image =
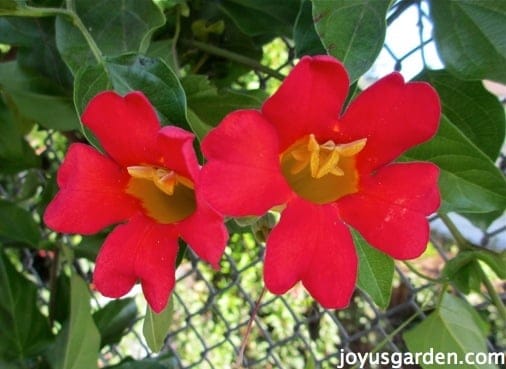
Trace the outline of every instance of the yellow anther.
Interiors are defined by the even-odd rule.
[[[320,178],[330,173],[337,175],[343,175],[341,174],[336,174],[336,170],[334,169],[338,168],[337,164],[338,164],[340,156],[338,151],[334,149],[331,152],[328,156],[324,163],[322,164],[318,170],[317,174],[315,178]],[[342,174],[342,170],[340,170],[341,172]]]
[[[344,144],[336,145],[336,150],[338,150],[339,154],[346,157],[349,157],[357,154],[365,147],[367,139],[363,138],[349,143]]]
[[[150,166],[131,166],[126,168],[130,176],[134,178],[148,180],[152,181],[156,186],[156,187],[169,196],[174,194],[175,186],[180,183],[189,188],[192,189],[194,188],[193,182],[182,176],[178,176],[174,171]]]
[[[328,174],[339,176],[343,176],[344,172],[338,165],[341,157],[351,157],[359,153],[365,147],[367,139],[365,138],[351,142],[342,144],[337,144],[331,140],[329,140],[322,144],[319,144],[314,135],[310,134],[306,142],[300,143],[291,149],[290,154],[295,159],[295,163],[290,169],[290,173],[297,174],[309,165],[310,175],[314,178],[321,178]]]

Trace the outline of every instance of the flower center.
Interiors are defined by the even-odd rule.
[[[131,177],[128,183],[126,191],[129,194],[141,200],[142,205],[148,215],[159,223],[166,224],[177,222],[191,215],[196,210],[196,202],[193,182],[189,179],[183,176],[179,175],[174,171],[163,168],[145,165],[127,167],[127,171]]]
[[[330,140],[322,144],[317,141],[314,135],[310,134],[296,142],[281,154],[280,158],[282,171],[286,179],[294,191],[300,196],[314,203],[323,204],[332,202],[346,195],[357,192],[358,188],[358,175],[355,164],[355,157],[366,145],[366,138],[343,144],[337,144]]]

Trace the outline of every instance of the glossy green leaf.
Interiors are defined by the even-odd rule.
[[[353,237],[359,260],[357,285],[363,291],[367,293],[380,308],[385,309],[388,305],[390,301],[394,271],[394,264],[393,259],[369,245],[358,232],[353,231]]]
[[[450,1],[430,0],[430,11],[434,24],[434,35],[439,54],[447,68],[456,75],[464,79],[489,79],[506,83],[506,37],[506,2],[493,0],[467,1]]]
[[[80,0],[75,3],[77,13],[102,54],[106,56],[115,56],[129,52],[145,52],[148,48],[152,33],[165,23],[165,19],[159,7],[149,0],[110,0],[106,1]],[[90,48],[80,32],[66,17],[58,16],[56,22],[56,41],[58,49],[69,67],[75,75],[81,66],[94,65],[98,62],[94,57]]]
[[[313,0],[313,17],[317,31],[326,50],[345,64],[352,82],[356,80],[370,68],[380,52],[384,42],[386,30],[386,14],[391,0]]]
[[[491,160],[457,129],[447,118],[443,116],[437,135],[431,140],[407,152],[402,158],[409,160],[431,161],[440,167],[439,185],[442,197],[442,205],[439,211],[446,212],[462,212],[485,213],[506,209],[506,182],[504,176]]]
[[[205,76],[195,75],[189,75],[182,80],[182,84],[186,93],[189,109],[187,113],[190,127],[200,140],[209,130],[219,124],[224,117],[233,111],[240,109],[259,109],[266,97],[263,91],[258,91],[254,90],[248,91],[241,91],[228,89],[224,90],[219,90],[209,82]]]
[[[37,287],[16,270],[0,248],[0,359],[15,360],[22,362],[28,358],[32,358],[39,354],[46,348],[53,338],[50,330],[48,321],[37,308]]]
[[[40,231],[38,226],[34,220],[31,213],[15,204],[6,200],[0,199],[0,238],[3,238],[7,242],[19,242],[25,245],[30,245],[36,247],[40,237]]]
[[[458,355],[459,360],[464,360],[466,353],[487,353],[486,337],[483,331],[483,326],[478,323],[479,316],[470,312],[466,302],[449,294],[445,294],[439,306],[429,317],[412,329],[404,334],[403,336],[408,348],[412,352],[430,352],[431,350],[443,353],[454,353]],[[451,365],[446,365],[445,368],[482,369],[491,369],[498,367],[491,364],[474,365],[468,364],[466,365],[462,362],[461,364]],[[423,369],[442,368],[436,363],[421,363]]]
[[[101,336],[101,347],[108,345],[119,343],[127,330],[129,328],[134,324],[137,317],[137,307],[134,298],[124,298],[126,299],[112,301],[93,314],[93,318]]]
[[[5,173],[14,173],[26,169],[38,167],[40,166],[40,159],[24,138],[22,134],[20,125],[15,120],[12,114],[3,103],[0,99],[0,172]]]
[[[152,311],[148,306],[146,309],[146,313],[143,326],[143,334],[147,344],[150,349],[155,352],[159,352],[162,348],[166,337],[169,331],[173,313],[173,302],[171,298],[169,302],[164,310],[158,314]]]
[[[117,58],[108,59],[105,65],[105,69],[99,66],[88,66],[79,71],[75,83],[74,97],[77,111],[81,114],[89,100],[99,92],[111,88],[122,94],[137,90],[142,91],[158,111],[163,124],[172,123],[187,128],[186,117],[186,97],[179,81],[172,70],[162,60],[136,55],[125,55]]]
[[[10,96],[22,115],[39,123],[45,127],[60,130],[70,130],[79,128],[79,122],[73,106],[72,97],[61,95],[59,88],[53,84],[53,82],[42,76],[22,70],[16,62],[0,63],[0,85]]]
[[[325,54],[326,51],[316,31],[312,14],[312,4],[310,0],[302,0],[300,6],[299,12],[294,25],[293,33],[293,37],[295,44],[295,55],[300,58],[305,55],[312,55]]]
[[[466,81],[458,79],[445,71],[425,71],[418,78],[431,83],[436,89],[441,99],[443,113],[460,131],[492,160],[495,161],[501,149],[504,140],[506,123],[504,109],[497,97],[488,92],[483,86],[482,81]]]
[[[86,284],[78,275],[71,275],[71,295],[70,320],[63,328],[59,334],[49,358],[53,369],[91,369],[98,368],[98,361],[100,342],[100,335],[92,318],[90,304],[90,293]]]
[[[219,7],[222,12],[230,17],[230,18],[242,32],[250,36],[266,35],[266,34],[291,36],[291,27],[297,14],[297,10],[292,1],[280,0],[225,0],[218,3]]]

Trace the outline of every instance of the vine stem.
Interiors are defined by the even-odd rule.
[[[12,13],[6,14],[10,16],[31,17],[48,17],[61,15],[69,18],[74,26],[79,29],[79,30],[86,41],[94,57],[99,64],[103,65],[104,61],[102,53],[95,42],[93,38],[86,27],[82,22],[80,18],[75,11],[72,0],[66,0],[67,9],[59,8],[53,8],[24,6],[14,10]]]
[[[472,247],[459,230],[447,214],[443,213],[438,213],[438,215],[448,229],[452,235],[456,242],[458,247],[462,250],[471,249]]]
[[[180,42],[189,46],[195,47],[205,52],[231,60],[250,67],[255,70],[266,74],[279,80],[283,80],[285,76],[277,71],[270,68],[261,64],[255,60],[240,54],[227,50],[217,47],[213,45],[194,40],[189,40],[185,39]]]
[[[244,359],[244,354],[248,341],[254,321],[258,313],[259,308],[266,291],[264,286],[256,302],[247,325],[247,328],[241,344],[235,365],[236,368],[242,368],[242,364]]]
[[[501,318],[506,326],[506,308],[503,302],[490,280],[479,264],[479,262],[475,262],[479,265],[478,266],[477,270],[484,285],[493,303],[496,307]]]
[[[442,278],[435,278],[428,276],[424,274],[418,270],[410,263],[406,261],[403,261],[403,264],[412,272],[416,275],[431,282],[436,283],[440,283],[444,282],[444,279]]]
[[[477,267],[476,269],[480,276],[480,278],[486,289],[493,303],[496,307],[501,318],[506,325],[506,308],[502,300],[495,289],[490,280],[486,274],[483,270],[479,262],[476,262]],[[464,237],[452,221],[447,214],[439,213],[439,216],[454,238],[460,250],[473,249],[473,247]]]

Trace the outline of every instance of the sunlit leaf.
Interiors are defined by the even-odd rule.
[[[359,258],[358,275],[357,286],[363,291],[367,293],[380,308],[386,308],[389,304],[391,295],[394,270],[394,264],[393,259],[369,245],[358,233],[354,231],[353,236],[354,241]]]
[[[173,309],[173,302],[171,298],[169,302],[164,310],[158,314],[152,311],[148,306],[146,310],[146,314],[143,326],[143,334],[150,349],[158,353],[162,348],[164,344],[164,341],[169,331],[170,325],[172,321]]]
[[[493,161],[495,161],[501,149],[504,139],[506,122],[504,108],[496,97],[487,91],[483,86],[482,81],[466,81],[458,79],[454,77],[446,71],[425,71],[418,78],[430,82],[433,87],[435,87],[441,99],[443,114],[471,141]]]
[[[434,26],[434,35],[439,54],[447,68],[456,75],[464,79],[490,79],[506,83],[506,39],[504,35],[506,31],[506,2],[493,0],[467,1],[448,1],[433,0],[429,1]]]
[[[434,350],[441,353],[455,353],[462,362],[452,367],[458,368],[489,369],[497,368],[497,366],[490,364],[470,364],[464,365],[463,361],[467,353],[487,353],[486,337],[483,330],[483,326],[478,323],[479,316],[470,312],[466,302],[449,294],[445,294],[439,306],[429,317],[412,329],[403,335],[405,341],[408,347],[411,352],[421,352],[425,353]],[[440,368],[442,366],[436,363],[421,362],[422,369]]]
[[[445,212],[462,212],[485,213],[506,209],[506,181],[504,176],[489,158],[484,154],[451,123],[447,118],[443,116],[437,135],[431,140],[409,151],[404,155],[404,159],[430,161],[438,165],[441,171],[439,185],[442,197],[442,205],[440,211]]]

